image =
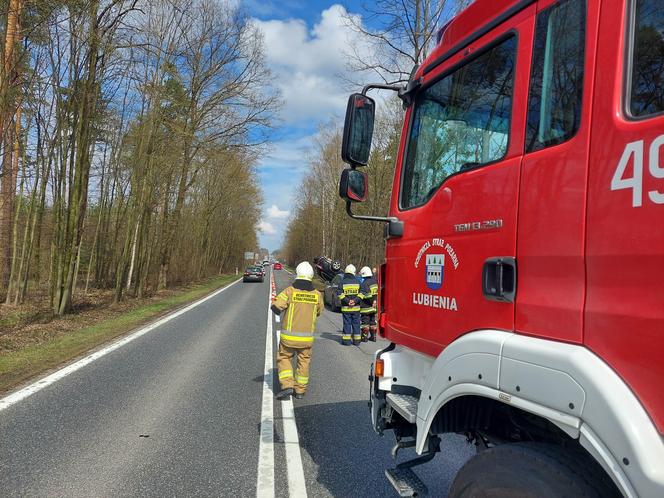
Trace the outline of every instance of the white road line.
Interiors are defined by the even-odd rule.
[[[266,338],[264,372],[259,449],[256,492],[257,498],[271,498],[275,496],[274,481],[274,430],[273,397],[272,387],[274,381],[272,327],[272,312],[268,304]],[[272,282],[273,277],[272,272],[270,278]]]
[[[284,440],[288,478],[289,494],[290,498],[307,498],[306,486],[303,468],[295,415],[292,400],[290,399],[281,403]]]
[[[107,346],[69,365],[64,367],[49,375],[1,399],[0,400],[0,411],[1,411],[26,398],[100,358],[117,349],[138,338],[196,307],[223,292],[240,281],[240,278],[234,282],[183,308],[170,314]]]
[[[307,498],[306,484],[305,480],[295,414],[292,399],[281,402],[284,445],[285,449],[288,480],[289,494],[290,498]],[[279,321],[278,315],[276,320]]]

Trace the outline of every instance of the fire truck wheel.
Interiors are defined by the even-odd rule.
[[[595,498],[620,497],[621,495],[611,480],[597,463],[582,451],[549,444],[535,443],[513,443],[499,445],[481,452],[469,460],[459,471],[451,487],[449,498],[493,498],[512,497],[527,498],[590,497]]]

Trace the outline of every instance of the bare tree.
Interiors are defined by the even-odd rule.
[[[128,295],[143,296],[169,284],[210,276],[241,263],[243,251],[257,246],[257,228],[262,198],[254,166],[278,101],[263,59],[262,36],[232,1],[218,0],[39,0],[5,0],[6,13],[0,79],[0,143],[5,173],[0,192],[0,268],[7,280],[0,280],[3,307],[19,304],[34,291],[34,297],[47,294],[54,314],[68,313],[75,305],[77,282],[88,292],[93,288],[115,288],[117,301]]]
[[[377,0],[363,5],[363,16],[347,14],[346,23],[359,35],[363,43],[354,44],[350,49],[348,54],[348,66],[352,73],[359,73],[364,79],[369,78],[378,79],[388,84],[407,82],[413,67],[422,63],[435,45],[437,32],[451,15],[472,2],[472,0]],[[360,81],[351,81],[356,85]]]

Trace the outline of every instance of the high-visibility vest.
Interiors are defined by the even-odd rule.
[[[280,335],[280,340],[286,345],[293,347],[310,347],[313,343],[314,339],[314,335],[317,319],[323,308],[323,301],[321,293],[316,290],[309,291],[297,289],[292,286],[287,288],[279,294],[273,303],[277,308],[285,312]]]

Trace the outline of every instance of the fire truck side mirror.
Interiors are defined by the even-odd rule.
[[[339,193],[340,197],[347,201],[356,202],[363,202],[366,200],[368,193],[368,177],[366,173],[352,169],[344,169],[342,172],[339,187]]]
[[[375,108],[375,104],[374,100],[362,94],[357,93],[350,96],[348,102],[345,120],[341,155],[343,161],[354,166],[364,166],[368,163],[371,146],[374,124]]]

